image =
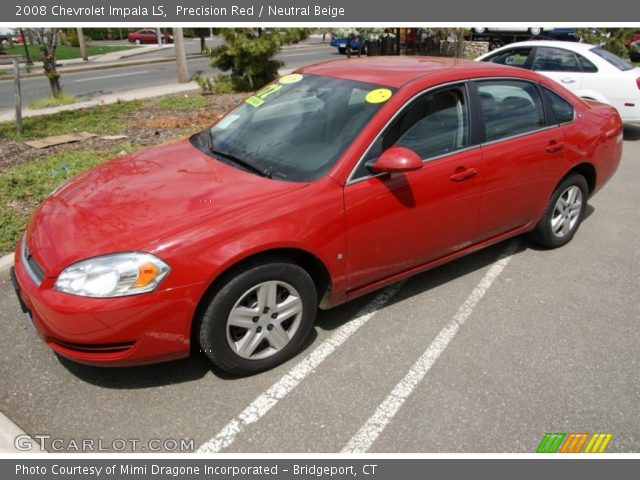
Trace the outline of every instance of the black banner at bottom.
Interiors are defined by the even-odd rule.
[[[285,459],[177,459],[169,460],[110,458],[80,459],[0,459],[0,476],[3,480],[26,479],[52,479],[79,480],[169,479],[176,478],[194,480],[207,478],[225,480],[271,479],[276,480],[303,480],[314,479],[351,480],[355,477],[365,480],[424,480],[428,478],[512,478],[525,479],[560,478],[601,479],[606,477],[619,479],[636,478],[640,463],[640,459],[585,458],[549,455],[536,459],[390,459],[371,457],[360,459],[307,459],[303,458]]]

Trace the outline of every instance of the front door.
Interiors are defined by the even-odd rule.
[[[470,147],[468,100],[464,86],[460,85],[429,93],[412,102],[378,138],[365,156],[345,187],[344,195],[346,218],[348,279],[350,291],[428,262],[470,245],[474,240],[480,201],[482,172],[480,147]],[[404,173],[373,175],[366,165],[374,161],[385,150],[394,144],[408,148],[421,155],[424,164],[421,170]]]

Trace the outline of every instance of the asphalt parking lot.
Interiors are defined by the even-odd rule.
[[[622,166],[609,184],[591,200],[588,215],[572,243],[561,249],[543,252],[521,239],[505,242],[319,315],[316,334],[304,352],[279,368],[250,378],[236,379],[223,376],[200,357],[154,366],[117,369],[81,366],[55,356],[36,336],[24,320],[9,281],[0,281],[0,409],[29,434],[48,434],[64,441],[102,438],[105,446],[113,439],[190,439],[205,451],[242,452],[338,452],[343,450],[381,452],[534,452],[546,432],[613,432],[607,452],[640,452],[640,250],[637,245],[640,232],[640,128],[626,128]]]

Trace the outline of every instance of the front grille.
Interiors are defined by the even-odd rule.
[[[94,353],[99,354],[118,353],[126,351],[130,349],[134,346],[135,342],[131,341],[114,343],[100,344],[81,344],[59,340],[54,338],[50,338],[49,341],[65,349],[83,353]]]
[[[40,266],[35,260],[28,249],[26,243],[26,234],[22,237],[21,253],[22,261],[26,271],[29,275],[36,285],[40,286],[41,283],[44,277],[44,271]]]

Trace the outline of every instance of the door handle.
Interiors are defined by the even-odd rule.
[[[455,182],[459,182],[467,180],[473,177],[478,173],[477,169],[473,168],[466,169],[465,167],[459,167],[453,175],[451,175],[450,179]]]
[[[566,84],[575,83],[576,81],[575,79],[571,78],[565,78],[561,79],[561,82]]]
[[[564,146],[564,143],[553,140],[547,145],[546,150],[550,153],[554,153],[561,150]]]

